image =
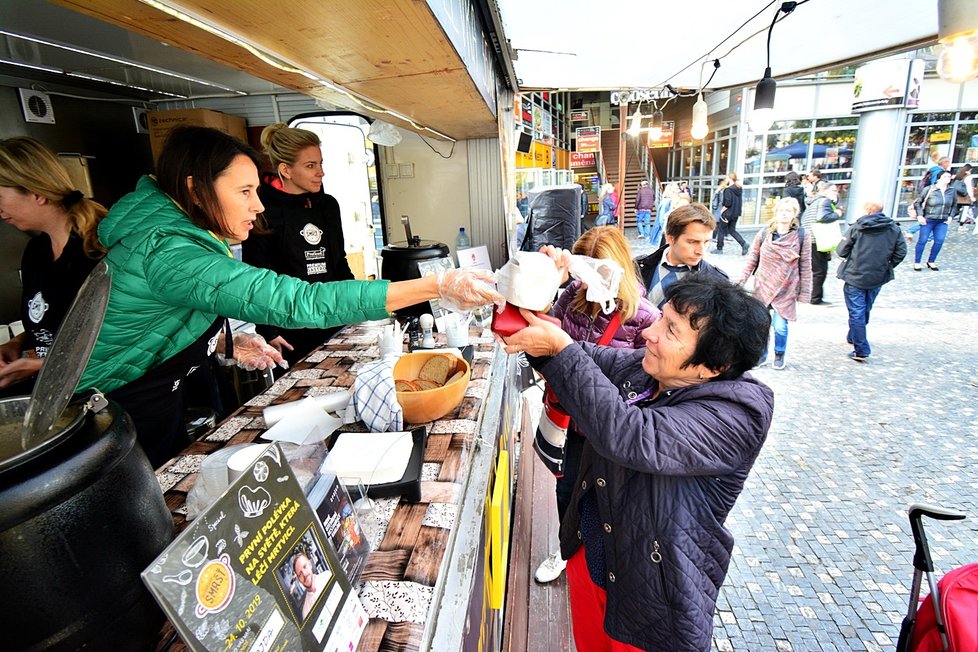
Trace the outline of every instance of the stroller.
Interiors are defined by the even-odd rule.
[[[964,513],[924,504],[912,504],[909,510],[909,519],[915,544],[914,573],[907,616],[903,620],[895,652],[972,652],[978,649],[978,563],[969,564],[951,571],[935,584],[934,569],[923,525],[923,517],[939,520],[960,520],[966,517]],[[929,598],[920,599],[921,579],[925,572],[931,592]]]

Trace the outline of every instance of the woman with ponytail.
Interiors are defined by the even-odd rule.
[[[0,347],[0,396],[31,394],[36,376],[66,313],[85,279],[105,252],[98,239],[97,226],[107,211],[102,205],[87,198],[75,188],[67,171],[54,154],[37,141],[27,136],[0,140],[0,219],[21,231],[38,233],[26,246],[21,263],[22,293],[21,312],[24,332]]]
[[[289,127],[283,123],[275,123],[265,128],[261,135],[261,144],[275,171],[262,176],[259,197],[264,207],[262,228],[256,229],[242,245],[243,262],[310,282],[323,282],[353,280],[354,276],[347,262],[339,204],[335,198],[323,191],[323,154],[319,137],[311,131]],[[269,325],[259,325],[256,330],[293,365],[331,337],[341,327],[290,329]]]

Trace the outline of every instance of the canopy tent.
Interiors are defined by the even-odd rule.
[[[706,82],[713,70],[712,60],[721,56],[721,66],[707,88],[734,88],[752,85],[762,77],[765,68],[767,31],[781,3],[777,0],[697,0],[692,14],[655,2],[639,3],[632,0],[607,0],[597,5],[585,0],[495,0],[502,20],[504,34],[512,52],[513,67],[521,89],[635,89],[658,88],[668,83],[677,88],[697,88]],[[937,2],[902,0],[821,0],[801,3],[775,25],[772,35],[770,64],[775,78],[790,78],[896,52],[911,50],[937,42]]]
[[[796,141],[785,146],[769,150],[765,154],[766,160],[779,160],[783,161],[791,159],[807,158],[808,155],[809,143],[800,141]],[[812,159],[826,158],[827,150],[831,148],[825,145],[815,143],[812,148]],[[846,156],[852,153],[848,147],[839,147],[837,153],[841,156]]]

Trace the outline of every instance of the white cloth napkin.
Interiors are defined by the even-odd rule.
[[[359,371],[353,387],[353,400],[358,416],[365,424],[371,432],[403,431],[403,411],[397,400],[393,372],[393,367],[397,358],[385,358],[367,363]]]

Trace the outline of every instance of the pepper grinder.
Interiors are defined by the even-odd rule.
[[[422,332],[422,340],[420,346],[421,348],[430,349],[435,348],[435,343],[433,333],[434,317],[430,314],[424,314],[419,318],[419,322]]]

